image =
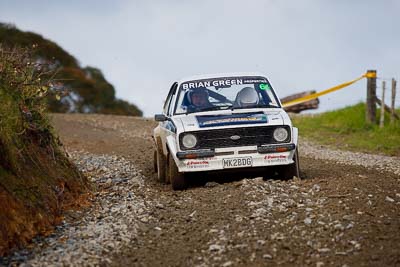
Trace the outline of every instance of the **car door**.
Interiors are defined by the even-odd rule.
[[[175,126],[171,120],[167,120],[165,121],[160,123],[160,137],[162,144],[164,155],[167,152],[166,141],[167,136],[172,135],[176,133],[176,129]],[[177,83],[175,82],[171,87],[163,107],[163,114],[169,118],[172,116],[174,103],[173,102],[177,87]]]

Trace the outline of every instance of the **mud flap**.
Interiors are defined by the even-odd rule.
[[[166,141],[166,143],[168,154],[170,154],[175,163],[179,170],[180,162],[176,155],[177,151],[177,147],[175,138],[172,136],[167,136]]]

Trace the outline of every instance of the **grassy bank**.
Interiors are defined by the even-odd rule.
[[[365,121],[365,104],[361,103],[356,105],[337,110],[314,115],[293,116],[293,122],[299,129],[300,135],[322,144],[326,144],[341,149],[371,153],[380,153],[388,155],[400,156],[400,122],[396,121],[392,126],[389,122],[389,115],[385,114],[385,128],[380,128],[376,125],[368,125]],[[379,108],[377,114],[381,114]]]
[[[35,235],[49,231],[53,225],[59,222],[65,207],[73,205],[83,192],[87,191],[87,184],[86,180],[69,160],[64,152],[58,139],[54,134],[46,114],[46,96],[52,92],[51,87],[52,81],[51,76],[52,72],[51,65],[40,63],[32,57],[29,51],[25,49],[6,49],[0,46],[0,257],[14,247],[24,245]]]

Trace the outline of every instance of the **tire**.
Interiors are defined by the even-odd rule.
[[[182,190],[187,188],[187,181],[186,181],[184,173],[179,172],[178,168],[172,156],[170,155],[168,155],[168,176],[173,190]]]
[[[154,150],[153,157],[153,169],[156,174],[158,170],[157,165],[157,150]]]
[[[166,167],[167,163],[164,155],[163,154],[162,149],[158,144],[157,147],[156,156],[157,174],[158,180],[163,183],[167,182],[166,181],[166,171],[167,173]]]
[[[289,165],[283,166],[281,168],[281,172],[280,170],[279,175],[282,179],[286,180],[289,180],[293,178],[295,176],[299,178],[300,178],[300,166],[298,153],[298,149],[296,147],[295,153],[293,159],[294,159],[294,163]]]
[[[265,181],[273,178],[277,175],[275,175],[276,171],[276,167],[274,166],[268,166],[270,167],[266,167],[263,171],[262,176],[263,180],[265,180]]]

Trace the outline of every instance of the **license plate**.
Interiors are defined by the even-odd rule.
[[[223,168],[231,168],[244,167],[248,167],[253,165],[253,162],[251,157],[242,157],[238,158],[235,158],[223,159]]]

